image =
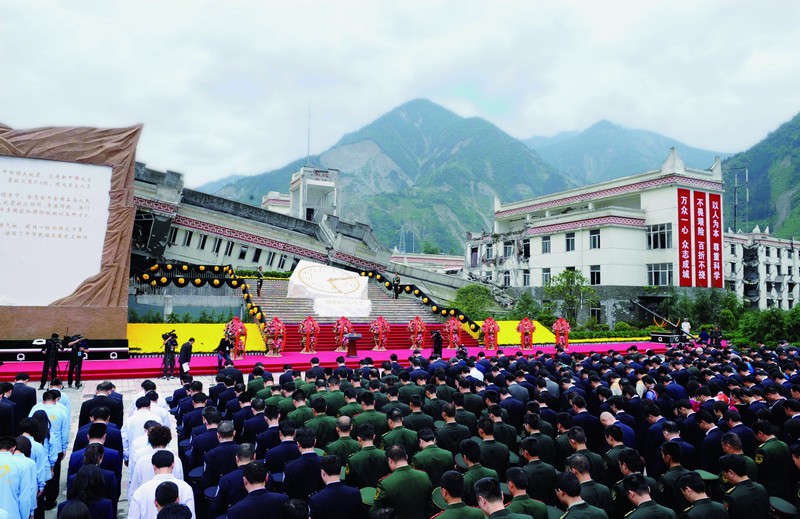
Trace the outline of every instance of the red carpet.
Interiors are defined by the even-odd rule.
[[[141,357],[125,360],[91,360],[83,362],[82,380],[122,379],[133,378],[138,379],[159,377],[162,373],[162,357]],[[309,368],[311,357],[318,356],[323,367],[335,367],[337,357],[344,354],[331,351],[322,351],[314,355],[303,354],[296,352],[286,352],[280,357],[266,357],[262,355],[251,355],[243,359],[234,361],[236,366],[247,374],[257,362],[262,362],[267,371],[275,373],[282,371],[283,364],[291,364],[294,368],[303,370]],[[657,353],[663,353],[666,348],[664,344],[647,342],[622,342],[610,343],[575,344],[570,346],[570,352],[587,353],[593,352],[605,353],[609,350],[624,352],[632,345],[636,345],[640,352],[650,349]],[[27,372],[35,382],[39,380],[42,368],[42,362],[6,362],[0,369],[0,381],[13,381],[16,374],[20,372]],[[365,350],[359,350],[359,358],[345,358],[349,367],[357,366],[360,359],[371,357],[377,367],[384,360],[388,360],[391,354],[395,353],[402,364],[406,364],[411,353],[410,349],[391,349],[380,352],[371,351],[365,342]],[[217,360],[215,355],[194,355],[191,364],[191,373],[197,375],[216,374]],[[542,351],[546,353],[554,353],[554,346],[536,346],[531,352]],[[518,347],[502,347],[504,353],[510,357],[518,351]],[[60,361],[60,371],[66,381],[67,361]],[[479,347],[468,347],[469,355],[475,355],[484,349]],[[454,355],[454,350],[445,349],[443,355],[446,360]],[[432,351],[429,347],[421,351],[426,358]]]

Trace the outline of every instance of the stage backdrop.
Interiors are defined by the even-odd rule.
[[[0,289],[0,326],[4,341],[28,341],[49,336],[54,332],[62,335],[80,333],[92,340],[119,342],[127,338],[127,296],[132,228],[135,214],[133,199],[135,150],[142,126],[117,129],[79,128],[47,128],[16,130],[0,125]]]

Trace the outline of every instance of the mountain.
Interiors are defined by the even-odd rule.
[[[424,246],[459,253],[463,251],[466,232],[492,229],[493,200],[496,194],[505,203],[559,191],[575,185],[542,159],[536,152],[487,121],[479,118],[464,118],[428,100],[418,99],[399,106],[358,131],[348,134],[324,153],[294,162],[280,169],[236,180],[219,189],[202,186],[200,190],[254,205],[259,205],[261,196],[271,190],[288,191],[290,175],[304,165],[340,169],[342,176],[344,218],[371,224],[378,238],[388,247],[396,246],[403,229],[406,235],[406,250],[422,250]]]
[[[771,233],[779,237],[788,238],[800,236],[800,114],[798,114],[747,151],[737,154],[722,162],[723,178],[726,182],[725,213],[726,226],[733,227],[734,176],[738,176],[739,183],[737,217],[737,227],[743,231],[748,232],[757,224],[763,230],[769,226]],[[746,196],[744,189],[745,167],[749,176],[749,203],[745,202]]]
[[[697,149],[670,138],[649,131],[626,128],[608,121],[603,120],[580,132],[563,132],[551,138],[533,137],[524,142],[533,147],[543,159],[580,184],[590,184],[655,169],[663,161],[665,154],[671,147],[675,147],[688,167],[705,168],[713,164],[716,156],[726,157],[731,154]]]

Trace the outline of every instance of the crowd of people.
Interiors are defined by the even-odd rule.
[[[0,478],[0,509],[13,519],[43,516],[44,510],[59,506],[59,518],[116,518],[121,489],[127,487],[129,518],[387,518],[551,518],[726,518],[795,517],[800,459],[800,375],[796,348],[784,344],[742,353],[730,348],[677,346],[658,356],[651,351],[597,354],[522,352],[507,356],[500,350],[470,357],[463,348],[451,359],[414,353],[401,365],[396,356],[376,367],[368,357],[352,370],[341,356],[336,366],[323,368],[316,357],[304,373],[286,364],[282,373],[273,375],[258,365],[246,376],[228,361],[209,388],[184,372],[181,387],[164,400],[153,381],[145,380],[128,411],[110,381],[97,384],[95,397],[82,403],[74,445],[68,445],[71,410],[56,381],[37,404],[35,390],[27,387],[27,375],[19,374],[16,384],[0,383],[0,414],[10,408],[11,423],[0,418],[0,468],[10,467]],[[69,453],[66,501],[57,504],[61,461]]]

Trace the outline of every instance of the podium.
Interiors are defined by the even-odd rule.
[[[362,335],[358,333],[349,333],[351,334],[346,334],[342,337],[347,340],[347,347],[348,345],[347,356],[349,358],[356,358],[358,357],[357,353],[356,340],[362,338]]]

